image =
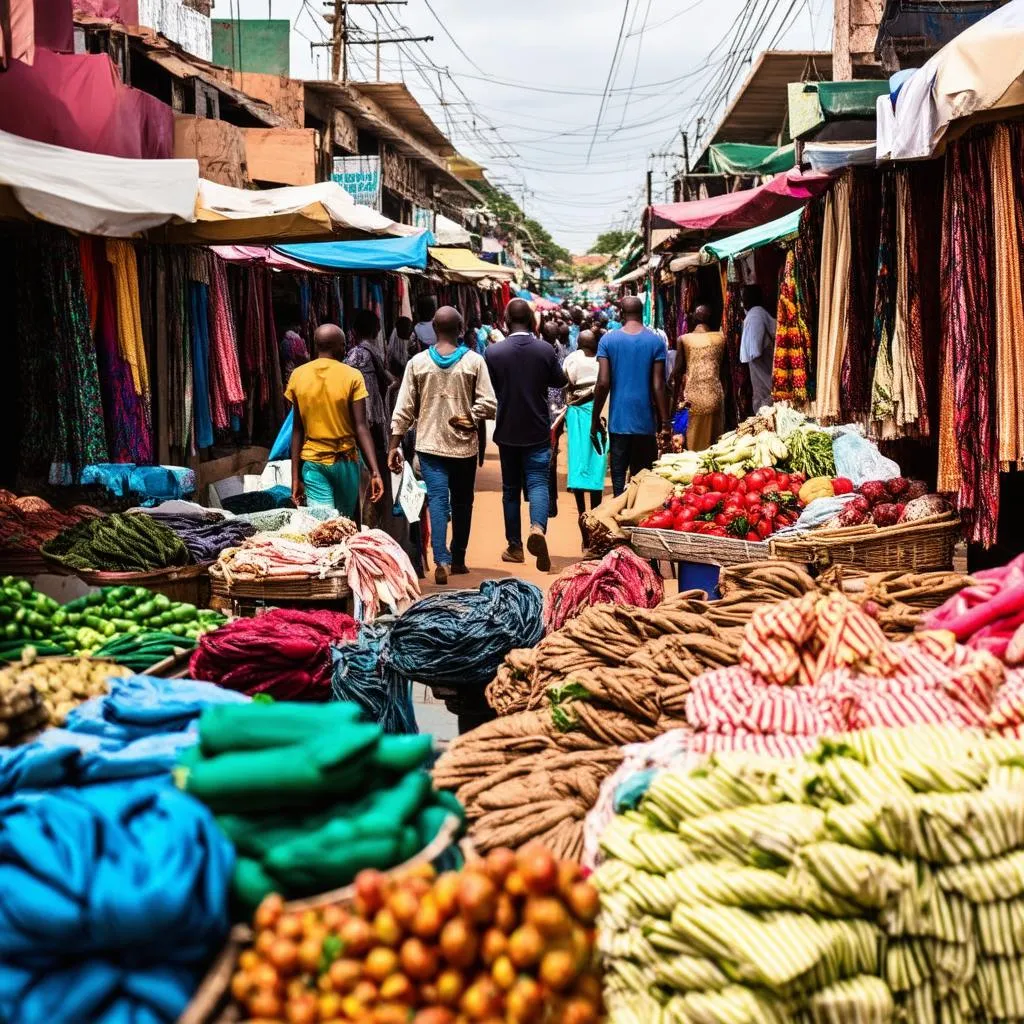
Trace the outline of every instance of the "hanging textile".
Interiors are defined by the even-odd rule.
[[[411,320],[413,316],[410,295],[410,290],[408,277],[403,274],[398,276],[399,290],[399,316],[410,319]]]
[[[884,170],[881,174],[881,193],[872,338],[870,349],[875,359],[871,387],[871,406],[872,430],[880,437],[892,438],[896,436],[896,420],[893,339],[895,330],[897,297],[896,266],[897,238],[895,180],[892,172]],[[844,360],[844,393],[850,385],[845,376],[846,364]],[[850,347],[854,346],[851,327]],[[861,277],[855,270],[854,279]],[[849,408],[855,408],[852,399]],[[851,207],[851,218],[855,215]]]
[[[109,462],[147,464],[153,461],[153,438],[145,402],[136,391],[132,367],[123,357],[119,338],[117,296],[113,272],[101,240],[82,235],[79,239],[79,253],[87,294],[91,292],[90,319],[95,318],[94,338]]]
[[[270,379],[270,409],[274,428],[283,421],[286,411],[286,403],[283,395],[284,387],[281,362],[278,356],[278,332],[273,309],[272,272],[268,267],[256,267],[259,283],[258,298],[264,330],[264,335]]]
[[[134,246],[129,242],[118,239],[106,239],[106,257],[112,268],[114,284],[116,292],[117,330],[121,355],[129,365],[136,394],[142,396],[147,405],[150,401],[149,378],[140,308],[138,270]]]
[[[942,376],[940,361],[944,328],[940,282],[940,270],[943,245],[943,223],[935,212],[944,209],[944,166],[942,161],[928,161],[900,168],[898,174],[906,181],[905,200],[907,217],[904,253],[907,271],[903,276],[907,286],[907,342],[914,368],[918,392],[919,431],[922,436],[930,437],[937,417]]]
[[[1013,137],[1009,126],[1002,124],[995,128],[992,149],[993,238],[995,253],[995,324],[996,358],[995,385],[996,409],[995,414],[999,464],[1003,470],[1017,468],[1024,460],[1024,351],[1024,299],[1022,295],[1022,265],[1019,239],[1024,226],[1018,222],[1020,198],[1015,185],[1013,162],[1022,158],[1020,127]]]
[[[850,181],[847,175],[837,181],[829,194],[825,209],[821,249],[820,292],[816,370],[816,388],[815,415],[824,423],[838,422],[841,412],[840,406],[841,372],[846,345],[847,313],[850,273]]]
[[[254,265],[241,269],[241,280],[242,298],[238,305],[241,310],[239,338],[239,360],[245,394],[249,397],[250,417],[254,409],[265,410],[270,402],[270,378],[262,310],[260,299],[261,284]]]
[[[726,341],[726,358],[723,362],[723,373],[727,375],[725,389],[726,430],[730,429],[752,415],[753,398],[749,367],[740,361],[740,353],[744,316],[742,301],[742,282],[738,276],[734,262],[729,260],[728,281],[725,293],[725,308],[723,314],[723,331]]]
[[[49,482],[53,484],[73,484],[86,464],[108,461],[98,372],[78,246],[74,238],[66,231],[54,231],[40,248],[44,300],[48,305],[49,336],[44,341],[55,353],[55,374],[45,381],[44,400],[55,407],[55,424]],[[34,278],[37,269],[30,260],[28,265]]]
[[[193,381],[192,358],[193,343],[189,314],[190,299],[188,276],[188,256],[181,250],[171,246],[167,251],[164,264],[168,347],[168,405],[169,443],[174,463],[184,462],[195,451],[194,440],[192,434],[193,412]]]
[[[969,135],[951,144],[946,153],[946,195],[942,276],[946,327],[945,372],[953,387],[951,392],[953,437],[940,438],[940,444],[953,444],[958,456],[960,484],[956,501],[969,526],[969,540],[989,548],[994,542],[999,508],[998,453],[995,426],[995,319],[993,283],[997,260],[992,237],[992,135]],[[944,394],[944,416],[950,416]]]
[[[238,349],[231,309],[225,262],[213,256],[210,272],[211,278],[209,297],[209,362],[208,373],[211,411],[214,428],[223,430],[231,426],[231,417],[241,415],[245,400],[238,360]]]
[[[189,287],[191,306],[192,352],[195,431],[195,445],[199,450],[213,446],[214,438],[209,377],[210,351],[209,324],[209,287],[203,283],[191,280]]]
[[[911,289],[906,258],[910,225],[909,185],[906,175],[895,172],[895,291],[891,351],[891,371],[892,387],[887,420],[884,400],[879,406],[875,418],[880,422],[875,431],[882,438],[916,435],[920,433],[920,396],[922,392],[918,378],[920,355],[914,351],[911,327],[913,312],[911,305]]]
[[[772,400],[777,401],[788,401],[795,404],[805,404],[808,399],[808,370],[810,361],[811,337],[800,292],[800,285],[797,274],[797,258],[794,246],[788,252],[780,285],[777,314],[777,326],[772,389]]]
[[[879,268],[879,240],[882,229],[881,218],[882,199],[879,186],[879,174],[873,169],[855,169],[849,172],[849,207],[847,224],[850,238],[850,269],[846,316],[846,336],[842,359],[840,399],[841,418],[846,422],[867,420],[872,402],[872,374],[878,342],[876,334],[876,272]],[[895,233],[894,220],[887,235],[891,240]],[[891,182],[890,175],[882,173],[882,182]],[[886,273],[891,274],[893,265],[887,264]]]
[[[816,376],[818,337],[818,322],[820,303],[820,286],[822,239],[827,198],[820,195],[805,206],[801,216],[797,238],[794,247],[796,267],[797,296],[809,334],[810,342],[807,355],[807,385],[808,401],[813,402],[816,396]]]

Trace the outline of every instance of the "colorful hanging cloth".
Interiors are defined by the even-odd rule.
[[[199,450],[213,445],[214,439],[209,379],[210,346],[208,313],[210,304],[208,286],[200,282],[190,281],[189,286],[191,306],[193,386],[195,409],[195,445]]]
[[[773,374],[772,398],[776,401],[782,400],[802,404],[808,401],[808,371],[812,341],[800,292],[800,284],[797,274],[797,259],[795,247],[788,251],[779,290],[776,341]]]
[[[992,177],[993,235],[995,251],[995,307],[996,371],[995,375],[996,421],[999,463],[1003,470],[1017,469],[1024,461],[1024,369],[1024,298],[1022,294],[1022,267],[1019,240],[1024,225],[1018,223],[1020,203],[1015,183],[1014,159],[1021,160],[1020,133],[1016,133],[1017,148],[1014,152],[1010,127],[1004,124],[995,128],[992,149]]]
[[[998,260],[992,235],[992,135],[959,138],[947,150],[942,273],[944,317],[947,327],[944,371],[952,383],[950,411],[944,398],[944,415],[952,417],[954,437],[940,437],[940,445],[952,441],[958,456],[960,483],[957,499],[961,513],[969,524],[969,540],[989,548],[994,542],[999,509],[999,472],[994,410],[996,333],[993,284]]]
[[[834,185],[826,203],[821,251],[820,294],[816,375],[816,416],[822,423],[834,423],[840,419],[841,373],[847,341],[847,311],[850,275],[851,242],[850,223],[850,179],[842,176]]]
[[[149,375],[140,310],[138,270],[134,246],[129,242],[118,239],[106,239],[107,259],[112,268],[116,295],[117,331],[121,355],[130,367],[135,394],[143,397],[148,406],[150,402]]]
[[[212,261],[209,299],[210,311],[209,338],[209,382],[211,410],[214,428],[225,429],[229,427],[232,416],[240,416],[245,399],[238,359],[238,349],[230,302],[230,295],[224,261],[215,257]]]

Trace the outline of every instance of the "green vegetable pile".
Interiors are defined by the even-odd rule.
[[[432,738],[427,735],[384,735],[381,726],[360,721],[362,709],[354,703],[339,702],[325,705],[252,703],[215,705],[203,712],[199,724],[200,745],[186,750],[174,775],[180,787],[209,806],[238,852],[232,887],[241,904],[253,909],[268,894],[276,891],[288,898],[318,894],[350,883],[363,868],[387,869],[408,860],[432,841],[451,814],[463,815],[460,805],[448,794],[436,792],[425,769],[432,756]]]
[[[39,655],[87,654],[116,659],[119,663],[138,670],[146,668],[179,649],[192,649],[199,635],[223,625],[224,617],[213,611],[178,602],[144,588],[127,586],[106,587],[63,606],[48,596],[36,592],[26,580],[8,576],[0,582],[0,661],[17,660],[26,646],[34,647]],[[111,642],[118,637],[127,639],[125,644],[111,646]]]
[[[59,534],[39,548],[43,554],[73,570],[87,570],[121,572],[143,571],[187,565],[190,559],[186,546],[178,535],[149,516],[113,514],[83,521]]]
[[[742,754],[718,755],[693,772],[666,771],[656,777],[638,808],[615,819],[601,839],[607,859],[592,879],[601,891],[599,942],[606,962],[605,997],[610,1020],[626,1023],[727,1021],[731,1024],[780,1024],[784,1022],[1017,1021],[1024,1013],[1024,742],[948,727],[871,730],[827,739],[803,759],[785,761]]]
[[[785,443],[788,450],[787,466],[790,471],[803,473],[808,479],[818,477],[833,477],[837,476],[831,435],[824,431],[811,429],[798,429],[788,436]]]

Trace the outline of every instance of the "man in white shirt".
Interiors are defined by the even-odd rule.
[[[753,410],[755,415],[760,408],[771,404],[772,381],[777,323],[765,307],[762,291],[758,285],[750,285],[743,288],[742,301],[746,314],[744,321],[740,349],[740,361],[749,366],[753,395]]]

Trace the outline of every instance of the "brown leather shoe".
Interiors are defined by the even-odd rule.
[[[438,565],[435,569],[435,584],[441,586],[448,584],[448,570],[446,566],[442,565]]]
[[[510,546],[501,554],[501,558],[502,562],[521,564],[525,562],[524,552],[522,546]]]
[[[464,564],[452,564],[450,571],[452,575],[466,575],[470,574],[469,568]]]
[[[538,526],[533,526],[527,544],[527,550],[535,557],[538,571],[546,573],[550,571],[551,563],[544,531]]]

